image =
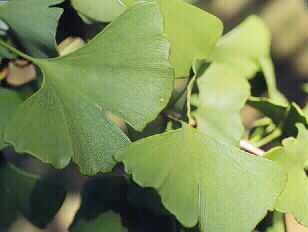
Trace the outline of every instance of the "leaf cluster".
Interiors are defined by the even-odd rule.
[[[14,167],[3,153],[12,146],[16,153],[26,153],[60,170],[74,162],[83,175],[93,176],[99,173],[112,173],[106,176],[93,178],[84,187],[82,193],[82,203],[69,230],[73,232],[93,231],[138,232],[182,232],[186,231],[215,232],[250,232],[268,215],[268,211],[274,211],[273,224],[267,231],[283,231],[281,213],[291,212],[300,224],[308,227],[308,130],[307,107],[303,110],[295,103],[289,102],[277,88],[273,63],[270,56],[270,32],[259,16],[250,16],[231,31],[223,35],[223,24],[217,17],[181,0],[106,0],[103,4],[96,0],[72,0],[68,3],[61,0],[13,0],[0,5],[0,82],[0,227],[9,227],[20,213],[33,224],[44,229],[52,220],[66,198],[64,189],[39,177],[28,174]],[[18,60],[24,60],[35,69],[35,80],[17,87],[9,81],[9,73]],[[259,111],[259,119],[255,120],[249,128],[244,126],[241,110],[249,106]],[[259,74],[267,84],[263,90],[268,95],[254,94],[254,80]],[[260,157],[239,144],[244,141],[256,149],[266,147],[273,148]],[[66,27],[65,17],[74,15],[73,20],[79,28],[75,31]]]

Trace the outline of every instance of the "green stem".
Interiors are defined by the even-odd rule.
[[[257,142],[256,143],[255,145],[258,147],[261,147],[267,144],[280,136],[281,136],[282,133],[280,128],[278,128],[275,130],[270,134]]]
[[[37,61],[36,60],[36,59],[24,53],[13,47],[4,41],[2,40],[0,40],[0,46],[2,46],[10,50],[20,56],[24,58],[33,62]]]
[[[191,96],[193,87],[195,83],[196,77],[196,75],[194,75],[194,77],[190,80],[188,85],[187,86],[187,116],[189,120],[189,125],[192,125],[193,124],[194,120],[191,114]]]

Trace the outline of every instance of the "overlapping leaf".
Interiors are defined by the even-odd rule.
[[[253,77],[260,68],[258,63],[258,59],[269,56],[270,42],[270,33],[260,18],[256,16],[250,16],[239,25],[232,30],[221,38],[217,43],[214,49],[210,55],[209,60],[216,62],[221,62],[230,64],[243,76],[247,78]]]
[[[283,141],[283,147],[275,148],[267,153],[266,153],[265,157],[281,164],[288,174],[288,180],[285,188],[283,192],[279,197],[277,202],[276,209],[281,212],[291,212],[299,223],[308,226],[308,178],[306,172],[308,165],[308,130],[302,125],[298,123],[298,135],[297,139],[293,138],[288,138]]]
[[[256,16],[250,16],[239,25],[220,39],[213,50],[208,59],[210,61],[230,64],[239,75],[248,78],[254,77],[257,71],[262,70],[267,84],[270,97],[280,102],[285,103],[285,99],[277,89],[276,84],[275,75],[272,62],[270,58],[270,33],[268,29],[260,18]]]
[[[1,112],[0,117],[0,150],[2,150],[6,145],[4,144],[3,137],[3,131],[4,127],[17,108],[23,101],[21,97],[18,92],[11,90],[3,88],[0,88],[0,108]]]
[[[98,232],[102,232],[106,231],[110,232],[117,231],[142,232],[170,232],[174,231],[171,225],[171,216],[158,216],[153,214],[146,210],[138,209],[128,204],[127,199],[128,183],[124,177],[116,176],[108,177],[106,176],[101,178],[97,178],[90,181],[85,185],[82,195],[82,203],[72,225],[70,226],[69,231],[74,232],[85,231]]]
[[[21,54],[41,67],[44,74],[44,81],[40,90],[19,107],[7,126],[5,132],[5,140],[11,144],[20,152],[27,152],[58,168],[66,167],[71,159],[78,164],[82,173],[91,175],[100,172],[110,171],[114,164],[112,156],[115,150],[129,142],[125,134],[106,118],[101,111],[101,107],[117,115],[138,130],[142,130],[150,121],[154,120],[167,103],[173,89],[173,73],[168,62],[169,50],[169,43],[163,32],[163,22],[158,5],[154,3],[142,2],[134,5],[119,17],[102,32],[85,46],[78,50],[65,56],[53,59],[35,59]]]
[[[308,126],[308,119],[304,113],[296,103],[292,103],[289,105],[279,104],[275,101],[266,98],[262,98],[250,97],[247,103],[261,112],[266,116],[272,119],[275,125],[286,135],[292,136],[296,136],[297,132],[296,123],[301,123]]]
[[[164,19],[164,30],[171,41],[171,49],[170,62],[175,71],[175,77],[188,77],[192,64],[193,58],[206,58],[209,54],[222,33],[223,26],[220,20],[214,16],[198,8],[180,0],[148,0],[151,1],[158,2]],[[128,6],[139,0],[122,0]]]
[[[79,14],[86,23],[101,22],[109,22],[116,18],[117,17],[122,13],[124,12],[126,8],[124,4],[119,0],[104,0],[104,2],[103,2],[99,0],[90,0],[86,1],[82,0],[71,0],[72,6],[77,10]]]
[[[196,117],[198,129],[207,134],[217,139],[232,145],[238,145],[241,138],[243,136],[244,130],[239,114],[240,110],[244,105],[250,94],[250,87],[246,79],[242,77],[227,64],[213,63],[208,69],[199,75],[197,82],[199,93],[199,103],[195,112],[194,115]]]
[[[56,47],[55,38],[58,21],[63,11],[62,9],[55,7],[49,7],[51,6],[63,2],[63,0],[13,0],[15,1],[10,1],[0,7],[0,19],[6,22],[15,38],[22,46],[29,55],[39,58],[54,57],[58,55]]]
[[[60,186],[46,182],[35,176],[25,173],[0,159],[0,203],[0,226],[8,226],[16,219],[18,212],[22,213],[29,221],[40,228],[44,228],[52,219],[63,203],[65,196],[65,191]]]
[[[284,187],[286,179],[285,173],[280,166],[263,158],[257,157],[212,139],[183,123],[183,128],[174,131],[146,138],[133,143],[121,149],[115,154],[115,158],[125,164],[125,170],[132,175],[134,180],[143,187],[154,187],[161,196],[164,205],[184,226],[191,227],[199,222],[201,230],[209,232],[224,231],[233,231],[244,232],[251,231],[255,226],[265,215],[268,210],[273,210],[277,199]]]

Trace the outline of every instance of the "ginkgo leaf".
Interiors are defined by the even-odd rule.
[[[33,224],[41,228],[45,228],[48,223],[50,223],[56,213],[60,208],[65,198],[65,193],[64,189],[57,185],[45,181],[36,176],[31,175],[24,172],[9,164],[2,160],[0,160],[0,189],[1,187],[0,196],[1,201],[0,208],[0,226],[9,226],[16,218],[18,211]]]
[[[44,74],[44,80],[40,90],[19,107],[7,126],[5,132],[5,141],[13,145],[17,151],[30,153],[44,162],[49,163],[58,168],[63,168],[67,166],[71,159],[78,164],[82,173],[92,175],[98,172],[110,171],[114,165],[113,154],[115,150],[129,142],[125,134],[106,118],[100,109],[103,108],[122,118],[136,129],[141,130],[151,121],[155,119],[160,112],[167,104],[173,90],[173,73],[168,62],[169,50],[169,43],[163,32],[163,21],[156,3],[141,2],[132,6],[89,43],[78,50],[62,57],[51,59],[35,59],[27,57],[39,66]],[[141,24],[139,18],[143,19]]]
[[[59,19],[63,11],[61,8],[51,7],[50,6],[63,2],[63,0],[15,0],[13,1],[8,1],[7,3],[0,7],[0,18],[9,26],[12,33],[28,54],[34,57],[39,58],[56,57],[58,53],[56,48],[55,37]]]
[[[257,16],[250,16],[240,24],[228,33],[223,36],[217,43],[215,47],[208,58],[209,61],[227,63],[233,66],[238,73],[247,78],[250,78],[254,76],[256,72],[260,70],[260,67],[258,63],[258,59],[265,57],[269,57],[270,45],[270,34],[269,30],[265,25],[261,18]]]
[[[196,110],[193,114],[197,121],[197,128],[206,134],[211,136],[226,143],[234,145],[238,145],[239,142],[244,132],[244,128],[239,114],[240,110],[244,105],[250,94],[250,86],[246,79],[237,74],[232,67],[226,64],[214,63],[196,78],[199,91],[199,103]]]
[[[266,116],[272,119],[272,120],[275,124],[279,124],[283,118],[286,113],[286,112],[288,109],[288,105],[284,104],[280,104],[268,98],[256,97],[250,97],[247,102],[247,104],[253,107],[261,112]]]
[[[225,63],[230,64],[239,75],[247,78],[251,78],[255,76],[256,72],[262,70],[267,84],[270,97],[282,103],[286,103],[287,102],[280,92],[277,90],[274,70],[272,62],[270,58],[270,44],[271,40],[269,31],[262,19],[257,16],[250,16],[239,25],[220,39],[208,58],[208,61]]]
[[[71,0],[72,5],[77,11],[81,17],[86,23],[99,22],[110,22],[124,12],[126,8],[124,4],[119,0],[104,0],[104,3],[100,0],[90,0],[86,1],[82,0]]]
[[[23,101],[19,93],[13,90],[6,89],[4,88],[0,88],[0,107],[1,111],[0,118],[0,150],[7,146],[5,145],[3,139],[3,131],[4,127],[9,120],[11,116],[12,116],[14,112]]]
[[[193,58],[206,58],[212,50],[215,44],[221,35],[222,34],[223,26],[220,20],[214,16],[200,9],[181,0],[147,0],[150,1],[158,2],[164,19],[164,30],[171,41],[171,47],[170,62],[174,70],[176,77],[185,77],[189,76],[190,71],[192,64]],[[123,3],[128,6],[139,0],[122,0]]]
[[[291,137],[283,140],[283,147],[274,148],[265,154],[265,157],[269,159],[279,163],[287,172],[288,176],[288,180],[285,189],[279,197],[277,202],[276,209],[281,212],[291,212],[299,223],[308,226],[308,178],[306,172],[308,165],[308,129],[301,124],[297,124],[298,128],[298,135],[297,139]]]
[[[192,227],[199,222],[201,231],[213,232],[220,231],[233,231],[244,232],[251,231],[266,214],[267,210],[273,210],[277,199],[284,187],[286,180],[286,174],[279,165],[262,158],[254,156],[231,146],[208,137],[183,122],[182,128],[174,131],[146,138],[130,144],[116,152],[115,158],[124,163],[126,172],[132,174],[134,181],[143,187],[154,187],[160,195],[164,205],[185,227]]]
[[[291,103],[290,105],[280,104],[275,101],[265,98],[250,97],[247,103],[261,112],[266,116],[272,119],[276,126],[280,128],[281,132],[287,135],[291,136],[295,136],[297,133],[296,123],[301,123],[308,126],[308,119],[304,112],[300,108],[296,103]]]

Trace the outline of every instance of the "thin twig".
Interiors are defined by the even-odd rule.
[[[265,152],[265,151],[262,150],[256,147],[250,143],[246,140],[241,140],[240,143],[240,147],[241,149],[257,156],[263,156]]]

